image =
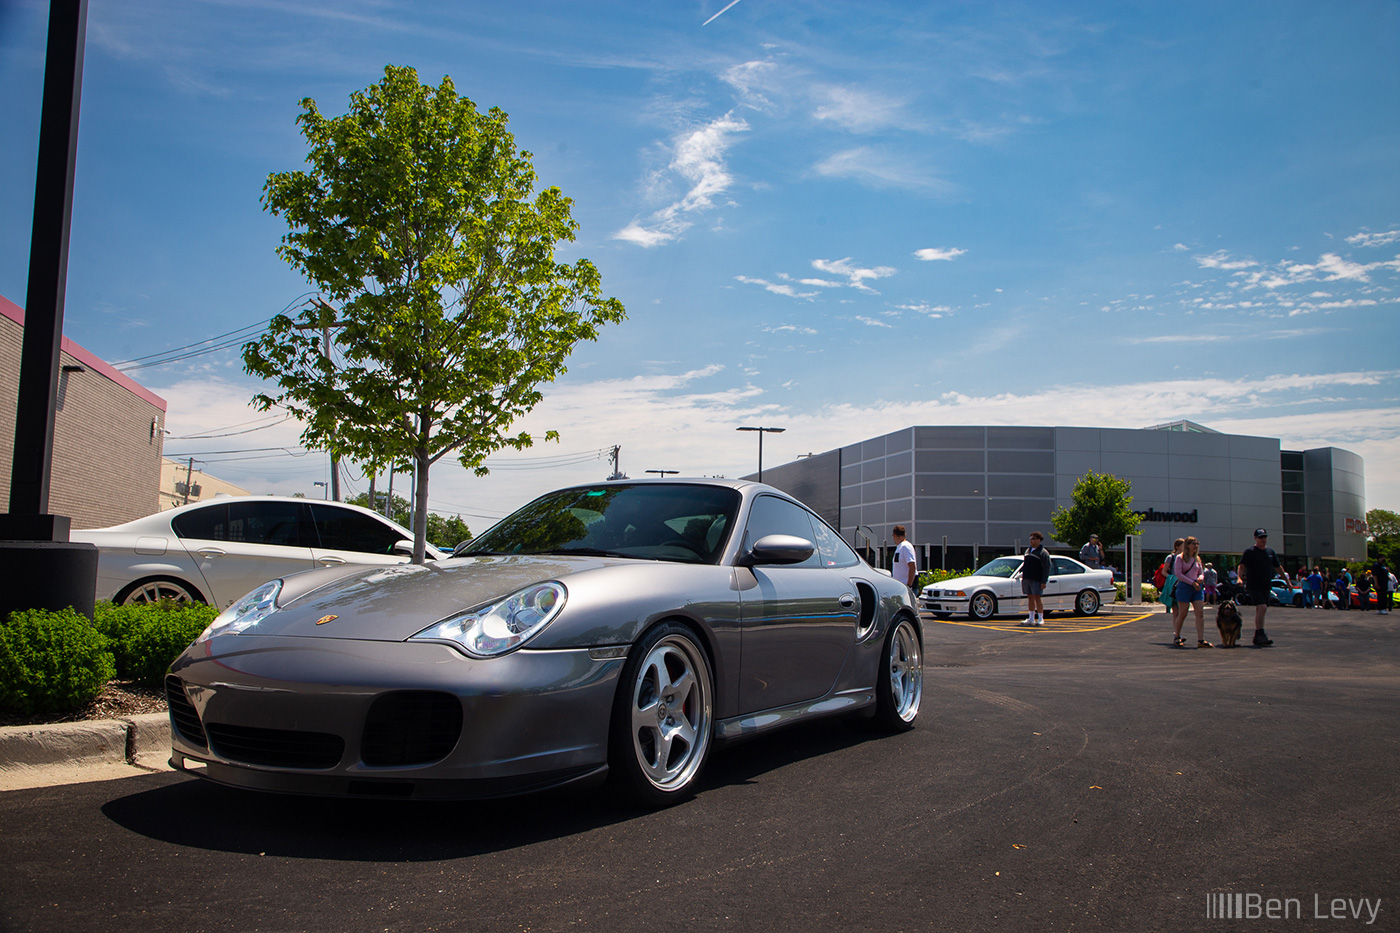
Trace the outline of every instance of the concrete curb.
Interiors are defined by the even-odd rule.
[[[166,770],[170,746],[169,713],[149,713],[118,719],[25,726],[0,727],[0,790],[68,782],[72,776],[89,772],[112,777],[131,767],[143,771]]]

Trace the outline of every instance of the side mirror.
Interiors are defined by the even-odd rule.
[[[403,554],[412,557],[414,548],[414,542],[409,539],[400,539],[392,546],[392,551],[397,554]]]
[[[451,555],[453,557],[461,556],[472,543],[473,539],[467,539],[457,543],[453,549]]]
[[[751,565],[767,564],[776,565],[800,563],[810,558],[815,551],[814,543],[804,538],[792,535],[775,534],[761,537],[746,556],[745,563]]]

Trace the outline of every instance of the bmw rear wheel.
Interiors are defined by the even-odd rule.
[[[969,614],[971,618],[981,621],[986,621],[996,614],[997,606],[996,598],[992,593],[984,591],[974,594],[969,603]]]
[[[882,655],[882,662],[876,687],[876,725],[884,731],[899,732],[912,729],[920,707],[922,696],[922,655],[919,631],[909,618],[900,618],[887,637]]]
[[[1091,616],[1097,614],[1101,605],[1101,597],[1097,591],[1090,589],[1085,589],[1080,592],[1076,598],[1075,605],[1076,614],[1083,616]]]
[[[713,678],[706,653],[691,630],[680,624],[668,623],[653,629],[635,646],[626,665],[614,705],[610,742],[609,768],[617,787],[630,801],[650,807],[666,806],[687,796],[707,760],[713,733]]]
[[[137,581],[129,585],[117,594],[114,602],[119,605],[154,603],[164,600],[169,600],[182,604],[206,602],[203,597],[194,587],[173,578],[157,577]]]

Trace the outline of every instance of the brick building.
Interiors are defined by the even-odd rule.
[[[155,513],[158,509],[166,402],[66,337],[62,339],[49,504],[50,513],[71,517],[73,529],[103,527]],[[8,511],[24,316],[23,310],[0,295],[0,511]]]

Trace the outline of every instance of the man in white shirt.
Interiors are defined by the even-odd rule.
[[[915,588],[917,576],[916,555],[913,546],[906,540],[906,528],[902,525],[895,525],[892,530],[892,536],[896,544],[892,572],[894,579],[906,585],[913,592]]]

